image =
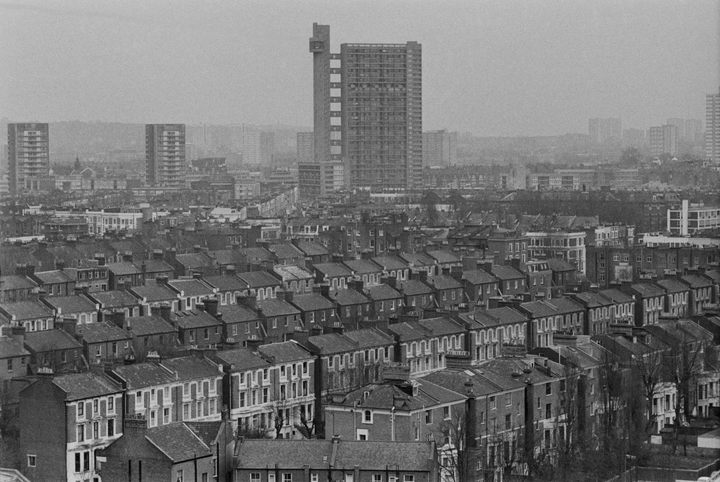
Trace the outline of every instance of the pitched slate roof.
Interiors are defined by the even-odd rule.
[[[218,264],[223,266],[230,265],[239,265],[244,264],[246,259],[244,255],[238,250],[234,249],[225,249],[221,250],[208,251],[208,253]]]
[[[703,276],[695,274],[687,274],[679,278],[684,282],[691,286],[693,288],[702,288],[712,286],[713,283],[712,280],[708,279]]]
[[[260,247],[253,247],[249,248],[244,248],[239,251],[246,256],[247,262],[267,261],[271,261],[274,255],[264,248]]]
[[[379,265],[386,271],[395,270],[399,270],[408,269],[409,265],[406,261],[399,257],[390,255],[392,256],[383,256],[373,257],[372,260]]]
[[[399,292],[390,286],[386,284],[379,284],[381,285],[376,285],[365,288],[365,293],[369,298],[373,300],[377,300],[400,299],[403,295]]]
[[[286,259],[300,258],[304,258],[305,254],[292,244],[290,243],[278,243],[268,247],[268,250],[274,254],[279,260]]]
[[[70,401],[86,399],[110,394],[122,392],[122,388],[118,384],[108,377],[104,375],[91,372],[77,373],[60,375],[54,376],[52,382],[66,393],[66,401]]]
[[[22,275],[4,275],[0,277],[0,291],[7,291],[23,289],[32,289],[38,286],[35,282],[26,276]]]
[[[451,289],[458,289],[464,286],[457,280],[450,276],[442,274],[438,274],[440,275],[428,276],[428,283],[435,288],[440,290]]]
[[[3,303],[0,307],[5,312],[18,321],[40,319],[48,318],[53,316],[53,313],[51,309],[43,303],[35,300],[25,300],[23,301],[11,302]]]
[[[129,331],[136,336],[146,336],[158,334],[173,333],[177,332],[176,328],[161,317],[150,315],[152,316],[135,317],[126,319],[126,322],[129,326]]]
[[[49,297],[45,298],[45,302],[55,308],[60,310],[61,314],[68,314],[92,312],[97,310],[96,304],[91,301],[86,297],[82,295],[71,295],[69,296],[65,296]]]
[[[174,268],[164,261],[159,259],[148,259],[146,260],[132,262],[134,266],[141,271],[144,263],[145,267],[145,273],[156,273],[173,272]]]
[[[466,399],[465,395],[443,387],[425,379],[418,379],[414,381],[417,390],[416,395],[410,395],[394,384],[373,384],[364,386],[348,393],[339,404],[343,406],[355,406],[362,408],[390,410],[394,407],[402,411],[423,411],[440,405],[460,403]],[[337,402],[330,402],[330,407]]]
[[[329,251],[321,244],[313,241],[299,241],[297,244],[298,249],[300,249],[305,255],[310,256],[320,256],[329,255]]]
[[[183,422],[177,422],[147,429],[145,438],[175,463],[191,460],[202,457],[211,456],[213,452],[199,436]]]
[[[158,363],[152,362],[146,362],[142,363],[136,363],[128,365],[120,365],[113,368],[112,371],[123,380],[127,383],[127,389],[131,390],[153,386],[168,384],[176,381],[175,374]]]
[[[185,269],[197,269],[202,268],[213,267],[214,261],[211,257],[204,253],[187,253],[183,254],[177,254],[174,259],[179,263],[183,265]]]
[[[255,302],[258,309],[262,310],[263,315],[267,317],[295,315],[300,314],[300,311],[294,306],[284,300],[278,299],[266,299]]]
[[[221,323],[215,317],[204,311],[200,310],[188,310],[184,311],[181,311],[171,314],[171,318],[180,328],[185,329],[206,328],[218,325]]]
[[[247,284],[235,276],[225,274],[227,275],[217,275],[204,277],[203,280],[209,285],[219,291],[242,291],[247,288]]]
[[[260,318],[259,314],[248,307],[243,305],[233,304],[229,304],[227,305],[222,305],[218,307],[218,312],[222,314],[221,321],[226,324],[238,323],[243,322],[259,320]]]
[[[352,271],[348,267],[341,263],[319,263],[313,265],[313,269],[321,274],[330,278],[339,277],[348,277],[352,276]]]
[[[564,314],[582,311],[583,307],[579,302],[575,301],[568,297],[561,297],[555,298],[545,301],[555,307],[556,311],[560,314]],[[603,303],[608,304],[607,301]]]
[[[24,347],[23,345],[17,337],[0,336],[0,358],[11,358],[15,357],[26,356],[30,354]]]
[[[320,354],[323,355],[342,353],[350,351],[355,351],[360,349],[357,343],[353,340],[340,333],[327,333],[323,335],[311,336],[307,339],[310,345],[317,349]]]
[[[189,380],[194,380],[202,378],[213,378],[222,376],[218,365],[207,359],[193,356],[186,356],[177,358],[169,358],[161,361],[162,365],[176,374],[176,380],[182,381]]]
[[[405,281],[398,281],[398,286],[402,292],[406,296],[411,296],[427,294],[433,294],[433,288],[420,280],[412,279]]]
[[[292,265],[277,265],[273,267],[273,271],[281,277],[283,281],[304,280],[313,279],[314,277],[310,272],[302,268]]]
[[[178,299],[178,295],[172,290],[166,286],[151,281],[142,286],[131,287],[129,291],[139,297],[145,299],[148,303],[164,301],[173,301]]]
[[[649,283],[636,283],[631,285],[631,288],[638,293],[643,297],[650,297],[661,296],[665,294],[663,289],[653,284]]]
[[[318,293],[308,293],[310,294],[295,295],[290,303],[298,308],[302,311],[312,311],[324,309],[334,309],[335,305],[333,302]]]
[[[357,291],[353,289],[341,289],[334,292],[330,292],[330,298],[340,305],[345,306],[367,303],[370,301],[364,295]]]
[[[420,267],[429,266],[435,266],[435,259],[428,255],[419,251],[418,253],[401,253],[400,256],[403,259],[410,265],[416,268]]]
[[[312,354],[298,343],[292,340],[289,341],[274,343],[258,346],[258,352],[263,356],[271,357],[272,363],[282,363],[308,359],[312,358]]]
[[[634,301],[632,296],[617,289],[612,288],[608,289],[599,291],[601,295],[609,299],[615,303],[625,303]]]
[[[232,370],[242,371],[252,369],[265,368],[270,366],[269,362],[248,348],[239,348],[219,351],[214,355],[217,360],[224,365],[230,366]]]
[[[103,322],[98,322],[96,323],[83,324],[77,326],[77,333],[82,336],[83,341],[90,344],[117,341],[128,340],[132,337],[128,332],[111,323]]]
[[[87,295],[100,304],[101,308],[106,308],[123,307],[137,305],[138,303],[137,299],[130,293],[126,290],[112,290],[110,291],[89,293],[91,294]]]
[[[357,260],[351,260],[343,261],[343,263],[355,273],[360,275],[362,274],[379,273],[383,271],[382,267],[370,260],[362,259]]]
[[[506,280],[523,279],[526,277],[523,273],[509,265],[492,265],[492,274],[497,278],[501,280]]]
[[[463,273],[462,279],[466,280],[470,283],[475,285],[480,284],[496,283],[499,281],[494,276],[481,269],[474,270],[464,270]]]
[[[440,316],[433,318],[425,318],[418,321],[419,324],[432,332],[432,336],[440,336],[448,334],[454,334],[464,332],[464,327],[447,316]]]
[[[130,262],[120,262],[118,263],[111,263],[107,264],[108,270],[117,276],[130,275],[141,274],[140,270]]]
[[[47,284],[68,283],[74,280],[68,274],[61,270],[51,270],[49,271],[36,272],[34,276],[40,280],[43,284]]]
[[[589,308],[595,308],[603,306],[607,306],[612,304],[611,300],[608,299],[602,296],[598,293],[587,291],[589,292],[583,292],[577,293],[573,295],[575,299],[584,304]]]
[[[496,320],[499,324],[520,323],[529,321],[527,315],[509,307],[499,307],[490,309],[484,311],[485,314]]]
[[[235,468],[241,469],[246,468],[258,469],[268,467],[276,467],[280,469],[294,469],[308,465],[312,468],[317,467],[327,468],[332,450],[332,441],[315,439],[303,440],[275,439],[271,440],[259,439],[246,439],[238,444]]]
[[[447,250],[431,250],[427,251],[427,255],[431,257],[441,264],[459,263],[461,260],[458,256]]]
[[[365,329],[353,330],[345,332],[346,337],[358,343],[358,346],[364,349],[367,348],[373,348],[388,345],[394,343],[393,337],[375,328]]]
[[[246,469],[273,467],[280,469],[291,469],[308,465],[315,470],[326,469],[330,462],[335,470],[353,470],[357,465],[365,470],[385,471],[389,467],[398,467],[402,471],[430,471],[434,454],[432,445],[426,442],[340,441],[334,453],[332,440],[247,439],[240,444],[236,453],[238,462],[235,468]]]
[[[676,279],[671,278],[667,278],[656,281],[656,284],[664,288],[667,293],[676,293],[689,291],[690,288],[687,285]]]
[[[199,296],[209,296],[213,294],[213,289],[200,280],[193,278],[191,279],[177,279],[168,281],[168,285],[174,289],[182,293],[182,296],[198,297]]]
[[[531,301],[529,302],[521,303],[520,307],[530,313],[532,317],[538,317],[553,316],[558,314],[556,309],[548,304],[541,301]]]
[[[578,269],[572,265],[564,260],[559,258],[551,258],[547,260],[549,266],[552,271],[557,272],[566,272],[575,271]]]
[[[254,288],[278,286],[282,285],[281,281],[267,271],[251,271],[249,272],[238,273],[237,276],[239,278],[247,284],[249,288]]]
[[[26,348],[33,352],[38,353],[46,352],[56,350],[81,349],[83,345],[64,330],[58,329],[26,332],[25,337],[24,344]]]

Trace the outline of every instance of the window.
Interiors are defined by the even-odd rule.
[[[505,395],[505,404],[506,406],[510,406],[512,403],[512,397],[511,393],[509,393]]]
[[[432,410],[426,410],[425,413],[425,423],[427,424],[431,424],[433,419],[432,414]]]
[[[363,423],[373,423],[373,414],[371,410],[364,410],[363,415]]]
[[[545,391],[546,395],[551,395],[552,391],[551,383],[546,383],[545,387]]]
[[[182,469],[181,470],[177,470],[176,473],[175,482],[183,482],[184,480],[184,473]]]
[[[490,410],[491,409],[495,409],[496,407],[496,403],[495,396],[491,396],[489,399]]]
[[[113,419],[108,419],[107,422],[107,437],[111,437],[115,435],[115,420]]]
[[[36,455],[30,454],[28,454],[27,457],[27,466],[30,467],[36,467]]]
[[[262,474],[253,472],[253,473],[250,474],[250,481],[253,482],[260,482],[261,478],[261,475]]]
[[[77,408],[78,418],[84,418],[84,412],[85,404],[84,402],[80,402],[77,404]]]
[[[208,482],[208,474],[205,472],[201,474],[201,482]]]
[[[94,415],[98,413],[99,407],[99,403],[98,399],[94,399],[93,402],[93,413]]]
[[[108,398],[108,405],[107,405],[109,414],[110,413],[113,413],[115,409],[114,406],[114,396],[113,398],[112,396]]]
[[[85,439],[85,425],[81,424],[77,426],[77,442],[83,442]]]
[[[91,452],[87,451],[83,453],[83,471],[89,471],[90,469],[90,453]]]
[[[319,482],[319,474],[315,473],[312,473],[311,476],[311,482]]]
[[[76,473],[81,472],[82,467],[81,466],[81,453],[77,452],[76,454],[75,452],[75,459],[74,472]]]
[[[292,474],[290,473],[283,473],[282,476],[282,482],[292,482]]]
[[[373,474],[372,481],[373,482],[382,482],[382,474]]]
[[[405,474],[403,478],[403,481],[406,482],[414,482],[414,475],[409,474]]]
[[[450,419],[451,417],[450,407],[449,406],[447,407],[443,407],[443,419],[446,420]]]
[[[546,404],[545,417],[546,419],[550,419],[552,416],[552,408],[551,404]]]

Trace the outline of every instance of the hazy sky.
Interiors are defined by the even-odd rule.
[[[339,43],[419,41],[423,49],[424,129],[446,128],[486,135],[546,135],[586,131],[588,117],[623,117],[623,127],[658,125],[670,117],[704,118],[705,94],[718,90],[718,31],[720,19],[717,0],[441,0],[314,1],[72,0],[0,0],[0,116],[15,121],[97,120],[127,122],[242,123],[312,125],[312,58],[307,48],[313,21],[330,25],[333,51],[339,51]]]

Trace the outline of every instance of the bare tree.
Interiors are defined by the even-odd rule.
[[[656,414],[653,413],[653,405],[654,399],[658,391],[658,386],[663,380],[663,352],[657,349],[642,355],[633,355],[632,369],[635,373],[637,378],[641,383],[645,400],[645,409],[647,416],[645,427],[645,433],[649,435],[654,432]]]
[[[450,420],[445,420],[441,425],[441,429],[444,437],[443,444],[436,443],[437,457],[440,463],[441,480],[448,482],[468,482],[473,479],[469,478],[471,467],[471,459],[469,451],[467,424],[465,413],[460,411],[455,411]]]
[[[704,366],[703,360],[704,344],[701,340],[689,340],[684,334],[679,342],[673,345],[671,351],[667,354],[664,365],[666,372],[667,378],[675,387],[676,394],[675,401],[675,418],[673,440],[673,454],[676,454],[680,426],[686,423],[691,411],[691,390],[696,384],[697,377],[702,373]]]

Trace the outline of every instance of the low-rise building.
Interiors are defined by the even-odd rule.
[[[88,372],[61,375],[41,374],[36,381],[21,391],[19,404],[20,450],[23,462],[21,471],[32,480],[65,480],[77,482],[98,479],[96,451],[103,449],[122,435],[122,401],[123,391],[121,386],[105,375]]]

